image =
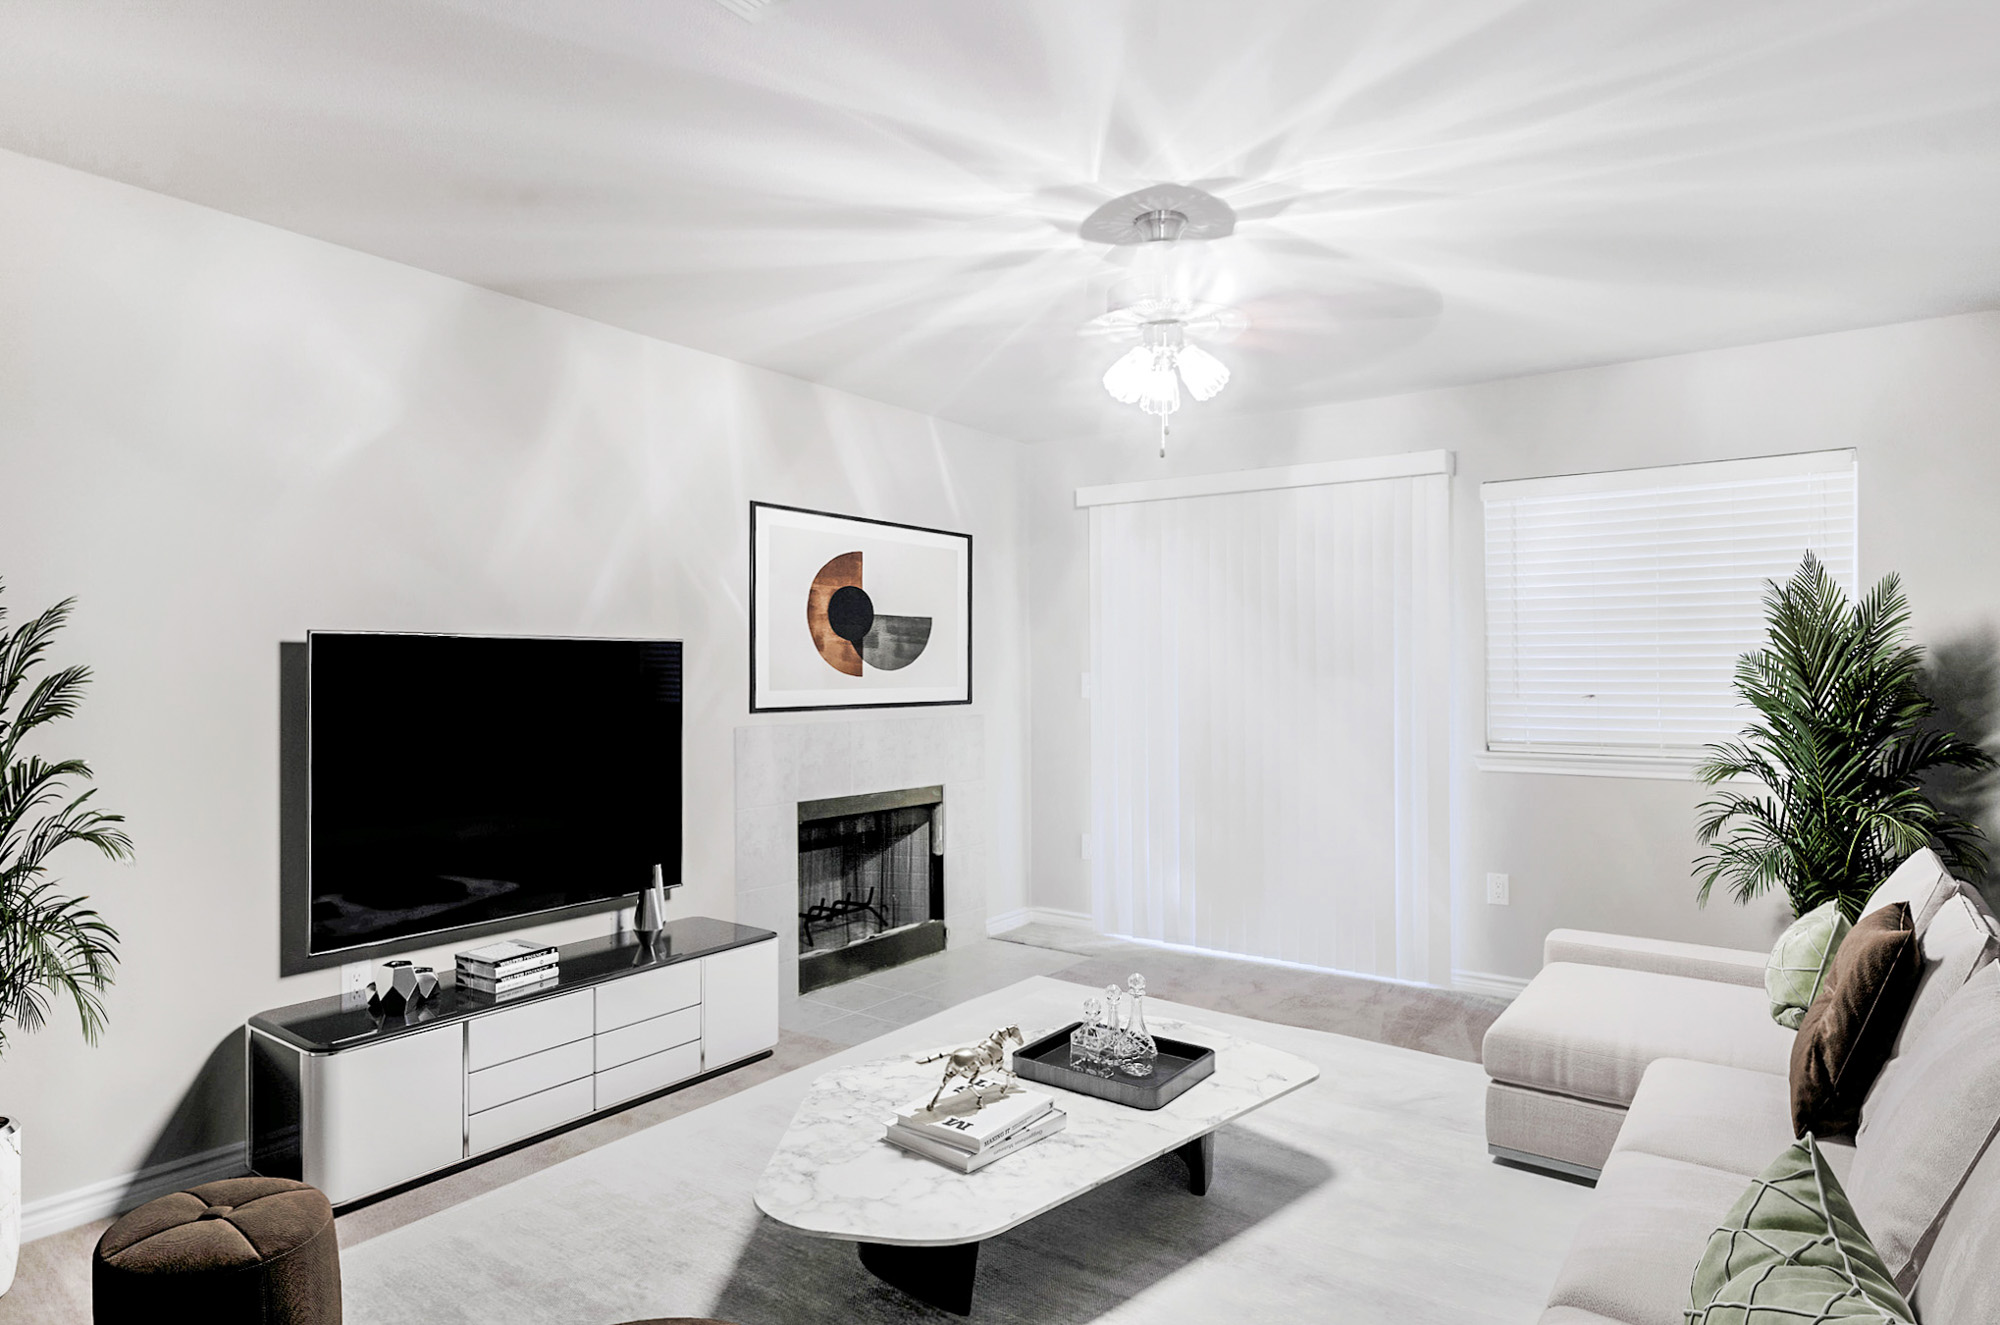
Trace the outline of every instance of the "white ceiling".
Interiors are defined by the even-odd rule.
[[[1253,330],[1222,352],[1237,378],[1218,400],[1185,412],[1265,410],[2000,306],[2000,7],[1965,2],[1481,0],[782,0],[750,23],[708,0],[11,0],[0,8],[0,144],[646,333],[1019,438],[1147,426],[1095,381],[1118,349],[1077,339],[1115,269],[1076,227],[1104,199],[1161,181],[1202,184],[1240,209],[1238,232],[1206,249],[1219,293],[1249,310]]]

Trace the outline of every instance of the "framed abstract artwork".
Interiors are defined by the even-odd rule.
[[[967,704],[972,699],[972,535],[752,501],[750,508],[750,710],[756,712]]]

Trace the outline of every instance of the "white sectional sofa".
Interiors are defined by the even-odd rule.
[[[1754,1177],[1793,1141],[1788,1073],[1793,1033],[1772,1022],[1762,980],[1766,954],[1556,930],[1548,938],[1544,968],[1485,1038],[1489,1148],[1498,1158],[1597,1179],[1592,1205],[1551,1292],[1543,1325],[1679,1325],[1693,1268],[1709,1235]],[[2000,1061],[2000,924],[1971,888],[1956,883],[1925,851],[1901,866],[1870,898],[1869,910],[1899,900],[1909,902],[1921,935],[1925,970],[1893,1056],[1867,1098],[1858,1134],[1822,1145],[1872,1238],[1912,1244],[1903,1288],[1924,1325],[2000,1325]]]

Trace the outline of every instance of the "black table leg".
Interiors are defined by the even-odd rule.
[[[1196,1195],[1206,1195],[1212,1181],[1214,1153],[1214,1133],[1210,1132],[1178,1148],[1175,1152],[1186,1164],[1189,1171],[1189,1190]]]
[[[978,1242],[944,1246],[902,1246],[861,1242],[857,1244],[860,1263],[883,1281],[928,1304],[961,1316],[970,1314],[979,1246]]]

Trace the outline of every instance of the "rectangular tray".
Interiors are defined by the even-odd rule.
[[[1153,1075],[1141,1079],[1119,1075],[1107,1079],[1069,1068],[1069,1036],[1082,1022],[1078,1020],[1013,1052],[1012,1068],[1021,1078],[1143,1110],[1157,1110],[1215,1071],[1214,1050],[1165,1037],[1154,1037],[1159,1051]]]

